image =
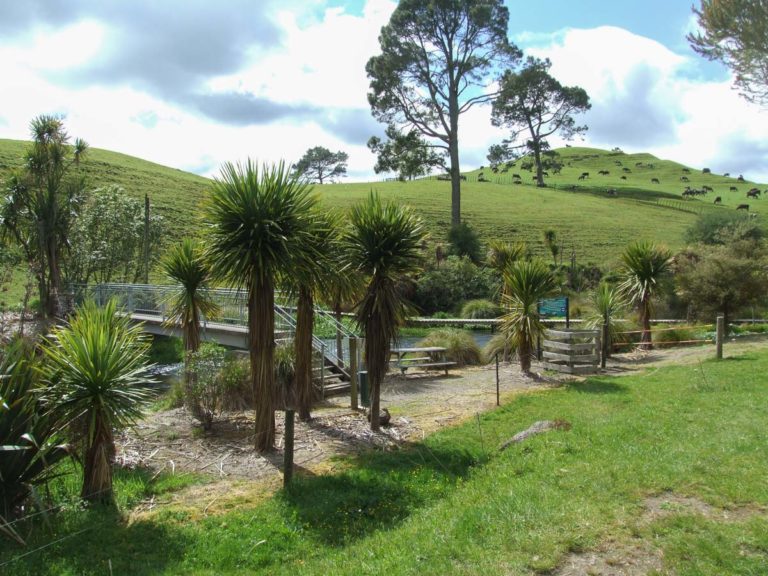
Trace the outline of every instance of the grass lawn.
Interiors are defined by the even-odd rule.
[[[768,444],[764,441],[768,417],[768,356],[763,349],[723,361],[656,369],[625,377],[596,377],[553,390],[518,396],[501,408],[459,426],[443,430],[402,451],[369,453],[343,462],[341,473],[299,477],[292,489],[255,504],[234,500],[207,517],[184,505],[166,505],[128,521],[118,514],[70,508],[52,517],[50,527],[34,524],[29,548],[23,549],[4,541],[0,545],[0,572],[11,574],[109,574],[171,574],[546,574],[574,558],[607,548],[656,558],[661,573],[670,570],[679,575],[765,574],[768,561]],[[121,477],[117,490],[139,496],[181,489],[172,479],[135,472]],[[573,428],[539,435],[498,453],[499,444],[537,420],[566,419]],[[650,515],[648,501],[654,496],[665,513]],[[74,536],[14,561],[17,556],[70,535]],[[678,502],[696,502],[697,509]]]

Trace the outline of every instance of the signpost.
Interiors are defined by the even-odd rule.
[[[543,299],[538,302],[538,313],[541,318],[561,317],[565,317],[566,329],[570,328],[569,307],[569,297],[564,296],[553,298]]]

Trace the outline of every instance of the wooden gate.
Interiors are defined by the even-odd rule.
[[[599,330],[547,330],[543,345],[543,353],[544,367],[548,369],[571,374],[589,374],[597,372],[600,360],[601,339]]]

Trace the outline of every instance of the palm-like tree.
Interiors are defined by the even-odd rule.
[[[182,242],[172,247],[162,262],[162,268],[169,279],[179,286],[169,294],[167,301],[169,305],[167,322],[173,325],[180,324],[183,334],[184,349],[189,352],[196,352],[200,345],[200,317],[212,318],[218,314],[219,308],[210,295],[207,285],[211,275],[210,269],[204,259],[200,245],[189,239],[184,239]]]
[[[620,291],[633,306],[637,307],[642,331],[640,347],[644,349],[650,349],[652,345],[650,326],[650,321],[652,313],[652,298],[657,290],[660,282],[670,268],[671,262],[671,252],[664,247],[659,246],[652,242],[637,242],[628,246],[622,255],[624,281],[619,286]]]
[[[46,340],[43,348],[47,361],[44,369],[48,385],[42,397],[50,412],[65,425],[81,432],[84,449],[84,470],[81,497],[86,500],[111,502],[113,498],[112,487],[112,461],[115,453],[114,431],[133,424],[152,396],[147,386],[153,382],[146,359],[149,343],[143,336],[141,325],[132,323],[128,315],[116,315],[116,305],[113,299],[105,307],[99,307],[92,301],[86,302],[75,313],[68,325],[58,326]]]
[[[311,407],[313,396],[312,369],[312,339],[314,319],[314,302],[341,273],[336,256],[339,252],[339,219],[327,213],[316,211],[309,220],[308,232],[303,243],[297,250],[307,253],[304,258],[297,258],[297,263],[289,273],[284,275],[284,283],[289,293],[295,293],[297,298],[296,331],[294,339],[295,353],[295,379],[297,407],[300,419],[306,421],[311,418]]]
[[[505,287],[502,296],[502,305],[510,311],[502,317],[502,327],[513,346],[517,350],[521,369],[525,373],[530,373],[531,361],[536,341],[544,332],[545,328],[538,315],[538,301],[554,292],[557,287],[556,279],[545,262],[539,259],[535,259],[528,261],[515,261],[504,270],[503,277]]]
[[[275,436],[274,405],[275,390],[274,369],[274,294],[276,278],[281,271],[290,271],[299,258],[304,261],[309,251],[300,248],[306,243],[309,232],[309,221],[317,200],[306,183],[291,176],[291,170],[284,163],[260,168],[249,159],[245,164],[226,163],[215,180],[205,206],[205,222],[207,226],[206,260],[210,263],[214,278],[226,281],[247,292],[249,348],[252,383],[256,400],[255,447],[260,452],[273,450]]]
[[[611,343],[616,341],[618,336],[618,328],[615,318],[625,310],[627,304],[620,291],[616,289],[606,282],[601,282],[591,295],[591,304],[594,311],[586,319],[585,325],[590,328],[602,330],[603,326],[607,326],[607,340],[604,344],[604,349],[610,357]]]
[[[408,307],[398,289],[398,279],[418,269],[421,245],[426,235],[422,221],[410,208],[390,202],[382,203],[378,195],[372,193],[367,200],[354,206],[350,215],[350,226],[345,233],[344,240],[351,265],[369,278],[365,293],[357,309],[357,321],[365,333],[365,356],[371,393],[371,430],[379,430],[380,386],[389,364],[391,342],[397,339],[399,328],[404,323]]]
[[[486,255],[486,260],[487,264],[501,275],[503,281],[503,271],[513,263],[526,257],[527,249],[526,245],[522,242],[513,243],[497,240],[493,240],[489,243]],[[510,343],[505,335],[503,358],[505,362],[509,362],[510,358]],[[494,297],[503,297],[505,293],[506,284],[502,281],[501,288],[501,294],[497,293]]]

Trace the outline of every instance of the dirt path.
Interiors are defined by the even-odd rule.
[[[450,375],[418,373],[389,375],[382,388],[382,406],[388,408],[393,416],[392,425],[372,434],[364,413],[349,409],[349,397],[333,397],[314,410],[312,422],[296,424],[295,459],[298,474],[320,474],[343,464],[333,457],[375,447],[386,450],[423,437],[442,427],[455,424],[496,406],[496,367],[492,365],[451,371]],[[150,413],[135,429],[122,434],[118,443],[118,461],[128,466],[140,465],[177,474],[194,473],[211,475],[216,481],[207,488],[194,489],[213,493],[224,489],[237,493],[243,485],[278,486],[281,475],[283,436],[282,412],[277,413],[277,452],[265,456],[256,454],[252,447],[252,412],[228,413],[215,423],[212,433],[205,434],[182,409]],[[605,373],[609,375],[622,375],[672,364],[694,364],[714,355],[713,346],[622,354],[611,359]],[[503,404],[516,394],[558,386],[569,378],[548,373],[532,378],[523,376],[516,364],[501,364],[499,368],[499,392]],[[726,344],[726,357],[752,351],[768,352],[768,339],[760,338]],[[534,364],[534,373],[540,368]]]

